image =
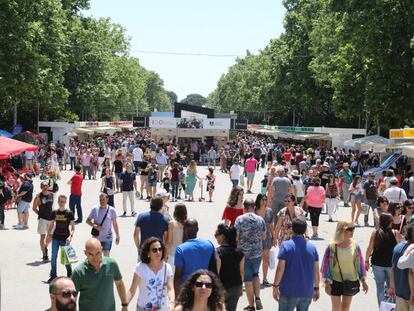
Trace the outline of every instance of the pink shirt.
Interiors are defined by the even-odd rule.
[[[247,173],[255,173],[256,167],[257,162],[258,162],[255,158],[251,157],[245,161],[245,169]]]
[[[308,206],[319,208],[323,208],[322,207],[324,203],[325,190],[324,188],[320,186],[316,187],[314,186],[310,186],[307,190],[307,198],[306,202]]]

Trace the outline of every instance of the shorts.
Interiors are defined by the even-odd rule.
[[[107,251],[109,252],[111,250],[112,246],[112,240],[110,241],[100,241],[103,249],[103,251]]]
[[[257,257],[259,258],[255,258],[251,259],[245,258],[244,272],[244,282],[250,282],[254,279],[252,278],[258,277],[259,273],[260,266],[262,258],[263,257]]]
[[[253,173],[251,173],[247,172],[246,174],[247,180],[253,180],[255,175],[254,171]]]
[[[331,296],[348,296],[343,294],[343,284],[344,283],[333,280],[333,283],[331,285]],[[359,284],[359,281],[355,281],[353,282],[358,282]]]
[[[148,179],[148,187],[156,187],[157,183],[157,181],[149,181]]]
[[[352,193],[350,196],[351,201],[354,202],[358,201],[361,202],[365,199],[364,198],[363,194],[356,194]]]
[[[17,212],[20,213],[28,213],[28,211],[30,207],[30,202],[27,202],[22,200],[18,203],[17,208]]]
[[[51,223],[49,222],[51,221],[40,218],[39,220],[38,218],[38,225],[37,230],[38,234],[44,235],[47,234],[49,224]]]

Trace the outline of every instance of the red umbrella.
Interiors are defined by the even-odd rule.
[[[26,143],[16,140],[5,137],[0,137],[0,159],[5,159],[9,158],[11,154],[22,153],[20,152],[27,151],[34,151],[38,149],[38,146]]]
[[[32,136],[41,141],[44,141],[44,137],[38,134],[34,133],[30,131],[26,131],[23,133],[25,133]]]

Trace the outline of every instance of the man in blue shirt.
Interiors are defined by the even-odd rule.
[[[184,226],[184,238],[185,242],[176,248],[174,266],[175,264],[174,285],[176,293],[179,293],[180,286],[191,274],[199,269],[208,269],[217,274],[217,271],[215,257],[215,249],[213,243],[207,240],[197,238],[198,228],[198,222],[194,219],[186,219]]]
[[[390,279],[389,295],[392,297],[396,296],[396,310],[411,310],[412,306],[410,300],[414,297],[411,294],[409,282],[409,277],[410,269],[407,268],[409,265],[402,264],[400,258],[408,256],[407,252],[410,252],[410,245],[414,243],[414,223],[410,223],[406,228],[406,235],[405,237],[406,241],[400,243],[394,247],[392,261],[392,268],[391,272]]]
[[[293,218],[292,224],[292,228],[294,235],[291,240],[285,241],[280,246],[278,257],[279,261],[275,275],[273,287],[273,296],[279,303],[279,311],[293,311],[294,309],[304,311],[308,310],[312,297],[315,302],[319,297],[319,283],[320,279],[319,270],[319,259],[317,250],[315,246],[304,238],[307,226],[305,218],[301,217]]]
[[[140,248],[143,243],[147,238],[152,237],[156,237],[166,243],[167,239],[167,234],[169,221],[168,217],[160,213],[164,203],[162,198],[152,198],[150,204],[150,211],[141,213],[139,214],[135,223],[134,240],[139,253],[140,252]]]

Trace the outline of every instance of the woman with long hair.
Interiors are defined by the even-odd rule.
[[[362,201],[364,200],[363,191],[361,180],[361,176],[358,175],[354,177],[349,189],[351,202],[352,211],[351,212],[351,221],[353,221],[357,227],[358,225],[359,227],[359,217],[361,213],[362,206],[361,205]]]
[[[328,217],[329,217],[328,221],[331,222],[333,221],[332,217],[337,207],[339,200],[339,194],[338,187],[335,178],[334,174],[330,174],[329,177],[328,182],[326,185],[326,201]]]
[[[128,304],[134,296],[139,286],[139,292],[136,310],[140,311],[151,310],[170,311],[174,310],[174,296],[173,273],[170,265],[164,262],[165,253],[166,249],[162,241],[155,237],[150,237],[144,241],[141,247],[140,257],[140,261],[136,266],[132,282],[129,290],[126,295],[126,303]]]
[[[325,292],[331,297],[332,311],[349,311],[352,301],[352,297],[359,292],[360,282],[362,282],[363,291],[367,294],[368,288],[366,281],[366,268],[360,247],[353,239],[353,235],[355,228],[354,222],[338,221],[335,234],[334,239],[326,248],[321,267],[321,273],[325,283]]]
[[[269,265],[269,254],[271,248],[275,242],[275,232],[273,223],[274,217],[273,210],[267,206],[267,197],[262,194],[258,194],[255,201],[255,213],[263,218],[265,222],[266,226],[266,238],[262,242],[263,249],[262,264],[263,279],[262,284],[263,286],[268,287],[272,285],[267,281],[267,276]]]
[[[174,311],[196,311],[200,310],[217,311],[221,311],[225,310],[224,303],[224,291],[221,283],[214,273],[207,270],[198,270],[191,275],[184,284],[181,289],[177,299]]]
[[[197,166],[196,161],[192,160],[191,160],[189,165],[187,169],[187,182],[186,187],[185,194],[188,195],[188,201],[194,201],[194,197],[193,193],[196,185],[197,179],[201,179],[200,178],[197,174]]]
[[[184,223],[188,217],[186,205],[182,203],[175,204],[173,215],[173,219],[169,222],[167,240],[168,240],[167,244],[168,248],[168,263],[172,266],[174,272],[174,264],[176,247],[184,242],[183,239],[183,233]]]
[[[267,199],[268,197],[267,206],[270,207],[271,207],[272,203],[272,199],[274,190],[273,184],[273,180],[277,175],[276,170],[276,166],[271,166],[269,172],[267,187]]]
[[[218,244],[220,245],[217,249],[217,267],[218,275],[225,289],[225,301],[226,311],[236,311],[239,298],[242,294],[242,287],[244,275],[244,253],[237,247],[236,238],[236,232],[235,228],[224,224],[219,224],[216,229],[215,236]]]
[[[275,239],[274,243],[281,245],[282,242],[290,239],[293,235],[292,226],[292,222],[294,218],[305,215],[305,211],[300,207],[295,204],[296,200],[294,194],[288,194],[285,199],[285,207],[279,211],[278,215],[278,220],[276,224],[274,236]]]
[[[399,232],[396,230],[392,229],[393,218],[391,214],[387,213],[382,213],[379,218],[379,228],[372,232],[367,250],[366,251],[366,256],[365,261],[366,269],[368,272],[370,263],[369,259],[371,256],[371,263],[376,285],[378,306],[384,299],[385,284],[387,289],[390,287],[390,277],[392,266],[392,260],[393,250],[401,238]]]
[[[231,190],[229,198],[227,202],[227,204],[223,212],[222,219],[226,224],[230,225],[234,225],[236,218],[244,213],[243,201],[244,195],[244,191],[242,187],[238,186]]]
[[[317,239],[318,237],[319,218],[322,210],[322,208],[325,202],[325,190],[320,184],[321,181],[319,177],[314,177],[312,180],[313,184],[307,188],[305,199],[307,205],[311,220],[313,233],[312,239]]]
[[[409,222],[410,222],[410,218],[413,216],[414,210],[414,201],[413,199],[409,199],[405,201],[403,205],[404,214],[404,218],[403,225],[400,232],[403,235],[405,235],[406,227]]]
[[[393,203],[389,203],[388,208],[388,212],[392,215],[393,219],[392,225],[392,229],[398,230],[401,234],[405,219],[403,215],[402,216],[403,212],[402,206],[401,204],[392,202]]]

